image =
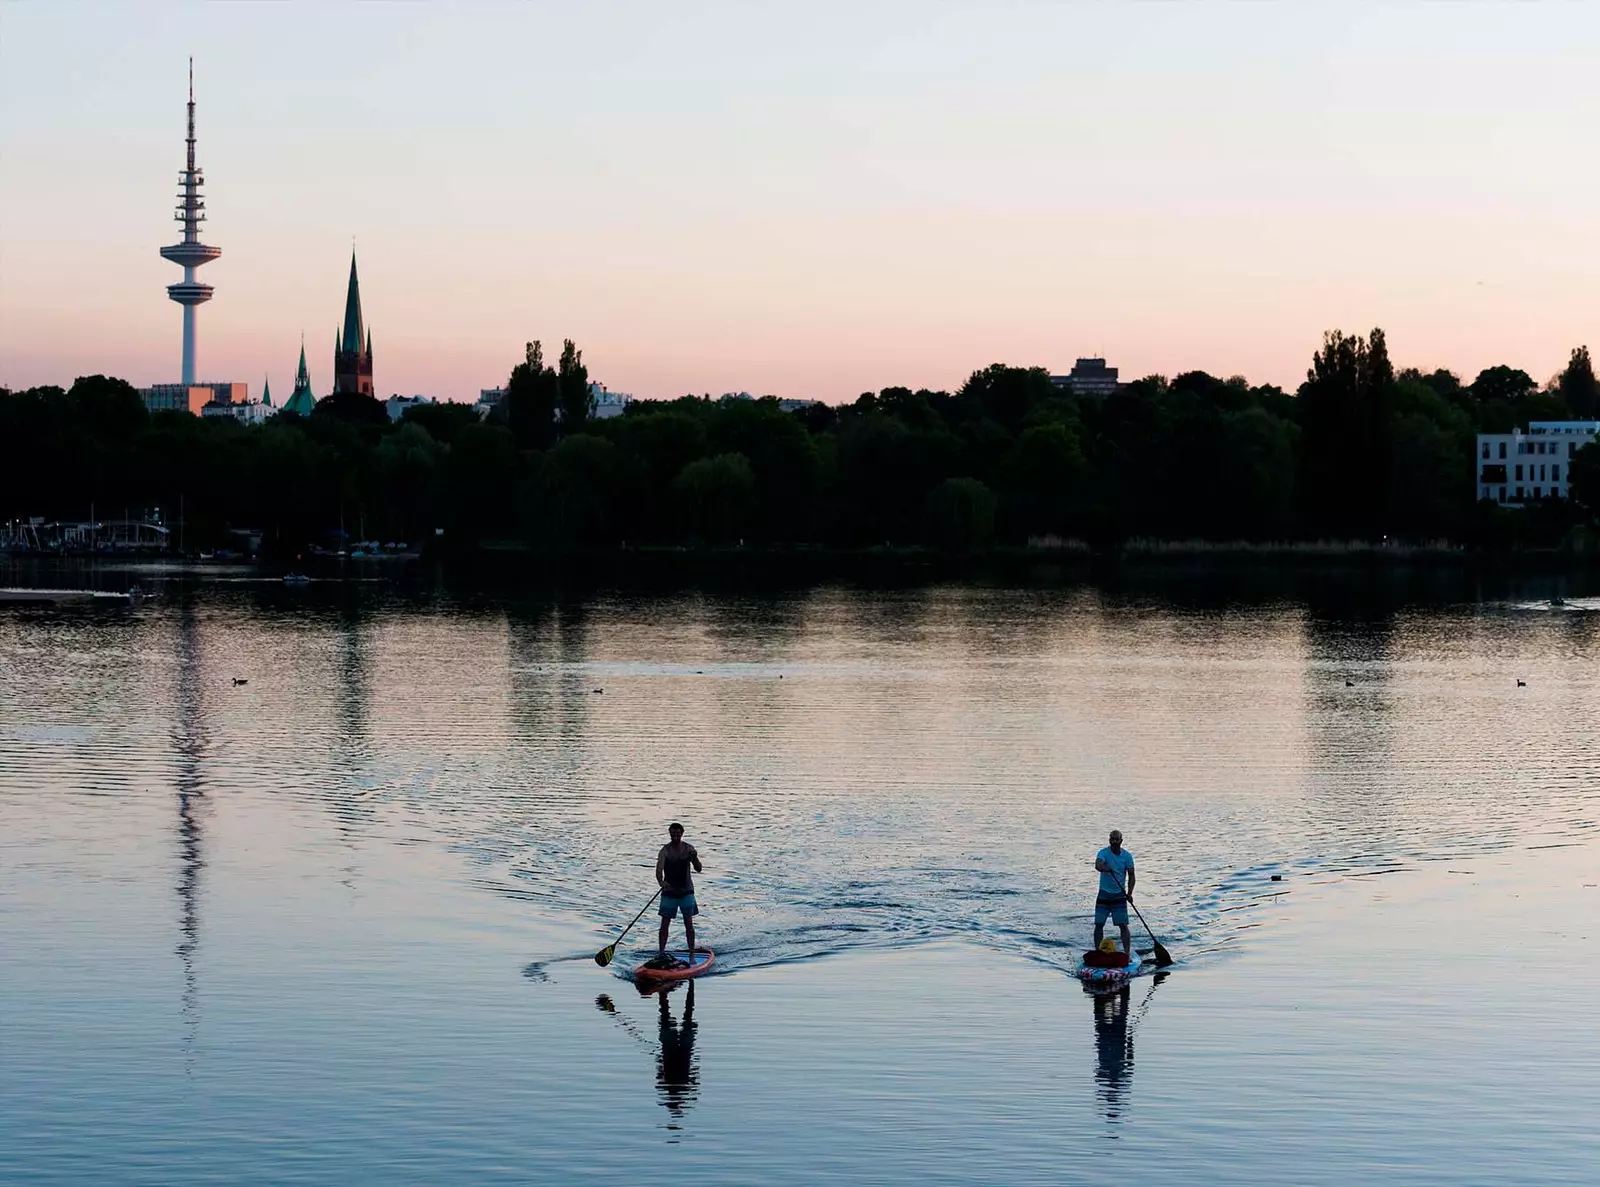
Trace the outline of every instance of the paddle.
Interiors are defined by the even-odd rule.
[[[597,952],[594,958],[599,967],[607,967],[612,960],[617,946],[660,895],[663,891],[659,888],[623,931],[616,941]]]
[[[1158,967],[1168,967],[1176,962],[1168,951],[1155,937],[1151,928],[1126,890],[1121,875],[1117,873],[1119,888],[1123,888],[1123,892],[1128,903],[1134,910],[1150,937],[1153,945]]]

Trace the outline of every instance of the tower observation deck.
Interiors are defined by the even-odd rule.
[[[221,255],[221,249],[203,244],[199,240],[200,227],[206,218],[202,191],[204,184],[203,170],[196,164],[195,110],[192,59],[189,65],[189,95],[187,107],[187,152],[186,167],[179,175],[180,190],[174,219],[183,225],[183,241],[160,249],[160,256],[183,267],[183,281],[166,287],[169,298],[183,306],[182,384],[193,385],[196,381],[196,306],[213,298],[213,287],[195,280],[195,269]]]

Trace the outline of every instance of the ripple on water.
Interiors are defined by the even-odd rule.
[[[44,794],[155,801],[178,786],[203,795],[262,798],[373,836],[437,841],[471,885],[601,934],[652,890],[650,867],[667,819],[683,818],[706,857],[703,924],[731,968],[954,937],[1065,964],[1090,930],[1093,855],[1109,826],[1122,826],[1140,860],[1140,904],[1167,940],[1224,950],[1269,919],[1297,885],[1593,834],[1597,740],[1566,725],[1596,691],[1595,640],[1555,628],[1588,622],[1488,606],[1324,621],[1291,604],[1212,611],[1001,591],[937,590],[892,594],[831,590],[764,603],[618,598],[510,614],[399,606],[332,614],[315,607],[251,612],[247,601],[170,600],[123,617],[66,614],[0,618],[0,802],[14,806]],[[1518,690],[1507,665],[1539,676]]]

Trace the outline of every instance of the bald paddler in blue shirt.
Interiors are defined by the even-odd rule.
[[[1114,829],[1109,836],[1109,844],[1097,853],[1093,867],[1101,873],[1095,910],[1094,940],[1097,949],[1103,938],[1104,927],[1109,915],[1119,928],[1123,951],[1128,957],[1130,964],[1136,963],[1133,955],[1127,905],[1131,899],[1135,883],[1134,856],[1122,846],[1122,833]]]

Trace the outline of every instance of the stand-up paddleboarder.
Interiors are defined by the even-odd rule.
[[[659,850],[655,871],[656,879],[662,890],[660,902],[659,955],[664,957],[666,953],[670,921],[681,911],[683,917],[688,953],[692,956],[696,949],[693,917],[698,913],[690,867],[696,872],[704,872],[695,847],[683,841],[684,827],[674,821],[669,827],[670,842]]]
[[[1134,963],[1128,914],[1128,905],[1133,893],[1135,882],[1134,856],[1122,846],[1122,833],[1114,829],[1109,836],[1109,844],[1097,853],[1093,867],[1101,873],[1096,901],[1094,937],[1096,948],[1101,944],[1108,915],[1119,928],[1123,951],[1128,957],[1130,964]],[[663,944],[665,935],[665,923],[663,923]]]

